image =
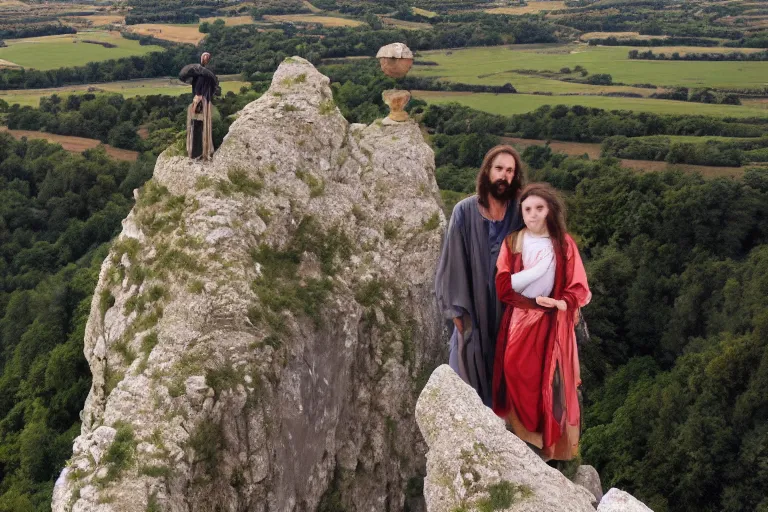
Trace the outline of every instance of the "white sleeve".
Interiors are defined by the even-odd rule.
[[[511,282],[513,290],[520,293],[531,283],[544,276],[548,268],[554,263],[554,253],[551,251],[547,251],[547,253],[533,266],[530,269],[526,269],[512,275],[511,278]]]

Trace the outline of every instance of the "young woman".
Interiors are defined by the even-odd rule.
[[[506,237],[497,261],[496,289],[499,298],[506,306],[498,337],[493,382],[493,411],[507,421],[516,435],[539,450],[543,459],[570,460],[577,454],[580,431],[580,414],[577,389],[580,384],[580,374],[574,327],[581,307],[587,304],[591,297],[583,264],[576,245],[566,231],[565,212],[562,200],[553,187],[545,183],[532,183],[524,188],[519,199],[525,228]]]

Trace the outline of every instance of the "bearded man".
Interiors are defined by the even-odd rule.
[[[496,262],[501,245],[508,234],[522,228],[522,219],[519,211],[518,196],[524,181],[522,162],[517,151],[509,145],[500,145],[491,149],[485,156],[477,177],[476,194],[459,202],[454,208],[445,238],[436,276],[435,286],[438,305],[444,317],[453,322],[453,332],[451,337],[449,364],[468,384],[472,385],[487,406],[491,406],[494,354],[499,324],[503,311],[495,289],[495,276]]]
[[[180,71],[179,80],[192,85],[194,97],[187,113],[187,149],[189,158],[201,158],[208,161],[212,156],[214,151],[212,135],[212,108],[211,101],[214,94],[219,93],[218,80],[216,76],[207,66],[211,58],[211,53],[205,52],[201,55],[201,63],[187,65]]]

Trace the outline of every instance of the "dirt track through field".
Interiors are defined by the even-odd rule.
[[[28,139],[44,139],[52,143],[60,144],[62,148],[70,152],[76,153],[80,153],[103,144],[108,155],[118,160],[129,161],[136,161],[138,157],[138,152],[124,149],[115,148],[98,140],[71,136],[66,136],[37,131],[19,130],[11,130],[3,126],[0,131],[4,132],[8,132],[17,139],[24,137]]]

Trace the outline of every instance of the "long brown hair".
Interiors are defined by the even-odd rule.
[[[566,247],[565,237],[567,232],[566,223],[566,210],[564,202],[561,196],[553,186],[548,183],[540,182],[527,184],[522,191],[520,198],[521,218],[522,218],[522,202],[529,197],[534,196],[539,197],[546,202],[549,210],[546,220],[549,234],[556,248],[564,252]]]
[[[511,155],[515,162],[515,174],[512,181],[511,187],[515,192],[515,197],[525,182],[523,164],[520,155],[512,146],[506,145],[497,145],[489,150],[486,154],[484,158],[476,179],[476,192],[479,204],[486,208],[489,207],[488,197],[491,187],[490,172],[494,159],[500,154],[505,153]]]

